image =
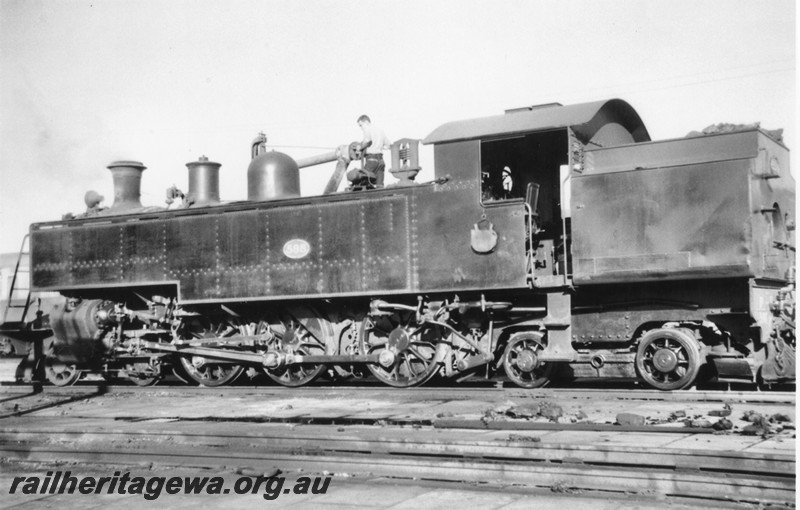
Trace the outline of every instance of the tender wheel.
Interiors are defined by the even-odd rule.
[[[158,370],[147,363],[126,364],[124,371],[126,378],[138,386],[151,386],[157,384],[161,378]]]
[[[331,323],[311,308],[298,307],[284,311],[279,318],[260,323],[257,329],[256,335],[266,334],[272,336],[266,347],[268,351],[276,352],[284,356],[293,356],[324,355],[335,350],[337,341]],[[327,370],[327,366],[323,364],[281,364],[277,367],[265,369],[267,375],[273,380],[279,384],[290,387],[296,387],[308,384],[315,380]]]
[[[686,388],[695,380],[701,365],[700,358],[699,345],[693,336],[683,330],[675,329],[658,329],[646,333],[640,341],[636,359],[636,367],[639,374],[650,386],[662,390],[674,390]]]
[[[527,388],[537,388],[543,386],[550,380],[554,367],[553,363],[543,362],[538,359],[545,347],[544,336],[537,332],[527,332],[513,335],[509,340],[503,355],[503,366],[507,377],[520,387]]]
[[[62,361],[55,357],[47,356],[45,359],[45,373],[48,381],[57,386],[70,386],[74,384],[80,379],[82,372],[78,369],[76,364]]]
[[[379,354],[381,364],[369,364],[368,368],[373,375],[385,384],[396,387],[409,387],[422,384],[427,381],[436,373],[438,365],[435,361],[437,346],[441,336],[437,328],[426,324],[417,324],[415,312],[400,311],[389,315],[374,317],[366,317],[363,322],[359,342],[361,352],[367,354]]]

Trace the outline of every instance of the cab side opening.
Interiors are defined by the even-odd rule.
[[[562,234],[560,166],[568,164],[567,137],[566,129],[531,134],[519,137],[481,141],[481,200],[484,205],[507,200],[525,200],[529,184],[533,183],[538,186],[538,200],[534,214],[538,216],[539,238],[554,239]]]
[[[481,201],[484,206],[513,201],[527,202],[530,206],[532,228],[528,246],[530,261],[529,273],[532,278],[539,277],[538,282],[545,282],[549,276],[564,275],[564,261],[570,251],[564,247],[564,223],[562,219],[561,188],[561,167],[569,163],[567,130],[552,130],[503,139],[486,140],[481,142]],[[563,282],[563,278],[557,278],[551,283]]]

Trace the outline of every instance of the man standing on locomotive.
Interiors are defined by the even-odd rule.
[[[384,164],[382,151],[390,148],[391,143],[383,131],[379,128],[371,124],[371,119],[366,115],[362,115],[358,118],[357,123],[362,130],[364,136],[359,148],[364,152],[364,157],[365,161],[364,170],[370,185],[377,188],[382,188],[384,184],[385,162]]]

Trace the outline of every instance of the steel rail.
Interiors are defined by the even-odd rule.
[[[208,392],[240,395],[238,394],[297,396],[325,395],[384,394],[398,398],[422,398],[428,395],[432,398],[457,400],[484,399],[491,395],[497,395],[497,400],[504,398],[593,400],[597,399],[631,401],[694,402],[796,404],[796,393],[792,391],[763,392],[759,391],[662,391],[645,389],[611,390],[592,388],[548,388],[531,390],[512,387],[507,388],[462,386],[458,387],[429,385],[402,389],[375,384],[367,385],[341,384],[334,386],[312,385],[294,388],[278,386],[230,386],[210,388],[183,385],[144,387],[129,385],[111,385],[99,382],[84,382],[68,387],[45,386],[42,394],[67,395],[97,392],[100,387],[105,394],[145,394],[149,392],[167,393],[175,395],[188,394],[192,395]],[[18,395],[33,394],[28,384],[1,384],[6,395]]]

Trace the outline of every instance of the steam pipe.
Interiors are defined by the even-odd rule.
[[[304,168],[330,162],[335,161],[339,158],[339,150],[330,152],[296,160],[299,168]]]
[[[267,139],[266,135],[261,131],[254,139],[251,143],[251,159],[255,159],[257,156],[266,152],[266,145]]]
[[[333,151],[297,160],[298,168],[304,168],[334,161],[337,161],[337,165],[322,194],[327,194],[334,193],[338,188],[350,162],[349,149],[347,145],[342,145]]]

